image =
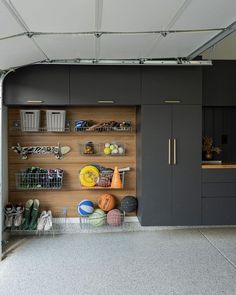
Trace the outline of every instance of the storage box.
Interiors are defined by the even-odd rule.
[[[50,132],[63,132],[65,131],[66,115],[66,111],[64,110],[47,110],[46,113],[47,131]]]
[[[39,132],[40,130],[40,110],[20,110],[21,127],[21,131],[26,132]]]

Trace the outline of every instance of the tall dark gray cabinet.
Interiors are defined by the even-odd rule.
[[[138,216],[142,225],[194,225],[201,224],[201,115],[202,111],[200,105],[143,105],[138,114],[139,130],[138,147],[140,154],[137,183],[139,202],[139,209]]]

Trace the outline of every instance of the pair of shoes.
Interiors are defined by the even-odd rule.
[[[17,227],[21,226],[23,217],[23,213],[24,209],[23,205],[21,203],[13,205],[14,204],[8,203],[5,207],[5,225],[7,228],[11,228],[12,226]]]
[[[45,212],[47,211],[42,211],[40,216],[38,220],[37,230],[40,231],[48,231],[52,229],[52,213],[50,209],[49,211]]]
[[[22,225],[22,229],[25,230],[36,230],[37,226],[37,222],[39,213],[39,206],[40,204],[38,199],[34,199],[34,200],[31,199],[27,201],[25,205],[24,216],[24,221]]]

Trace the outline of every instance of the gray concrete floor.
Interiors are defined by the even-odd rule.
[[[209,295],[225,294],[230,295],[236,294],[236,228],[226,228],[222,229],[208,229],[168,230],[141,232],[66,235],[51,237],[27,238],[3,260],[0,266],[0,294],[49,295],[73,294],[86,295],[148,295],[177,294],[196,295],[200,294]]]

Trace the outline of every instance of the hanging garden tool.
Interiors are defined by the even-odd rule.
[[[17,145],[11,147],[13,151],[20,155],[23,160],[24,160],[28,159],[28,155],[37,154],[43,154],[41,155],[48,154],[52,154],[54,155],[56,159],[62,159],[64,155],[70,152],[71,148],[68,146],[60,146],[59,142],[57,146],[28,146],[22,147],[18,142]]]

